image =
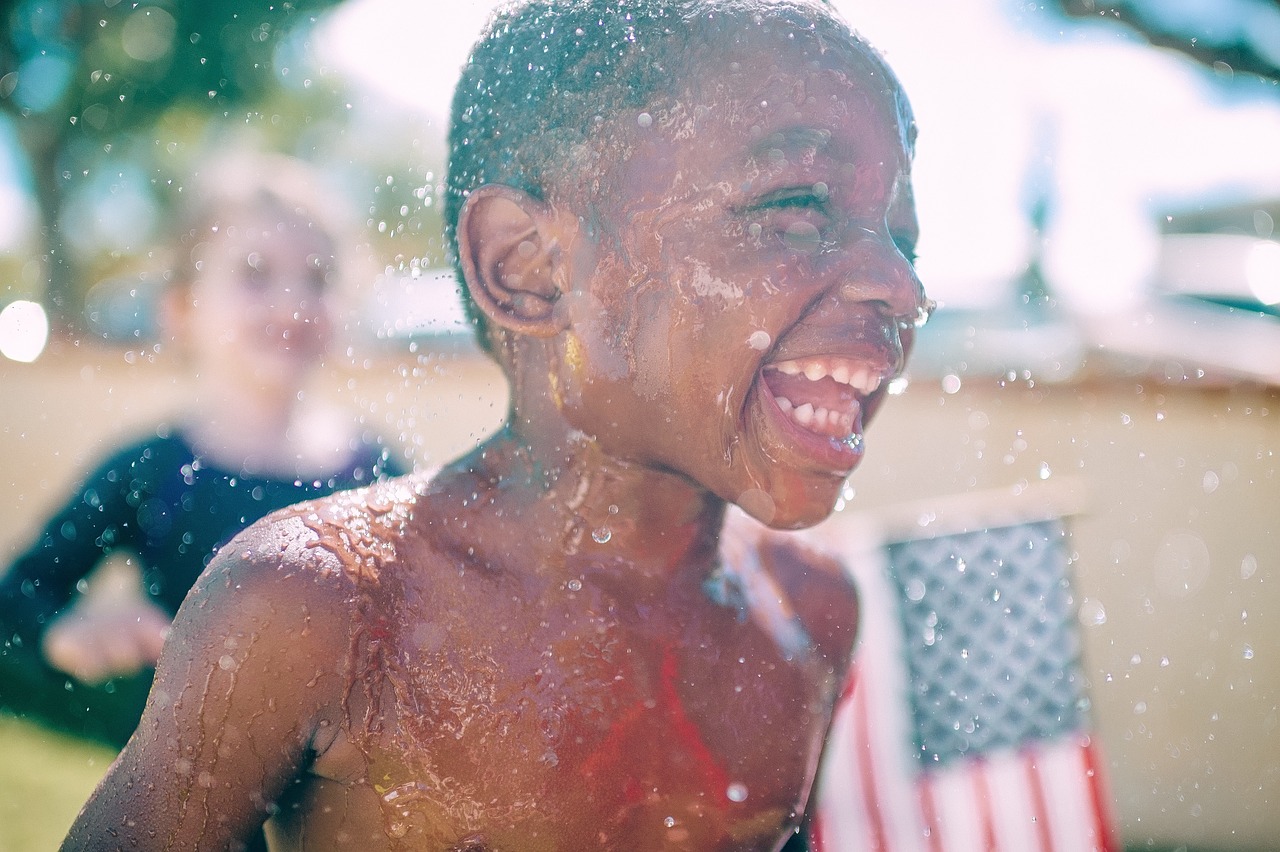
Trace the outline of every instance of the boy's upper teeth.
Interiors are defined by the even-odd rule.
[[[796,359],[778,362],[770,366],[785,374],[795,376],[802,375],[810,381],[818,381],[826,376],[841,384],[847,385],[865,395],[875,392],[883,381],[882,374],[863,363],[834,357]]]

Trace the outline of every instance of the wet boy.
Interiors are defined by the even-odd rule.
[[[275,849],[549,850],[777,850],[801,823],[856,628],[856,598],[838,566],[750,523],[725,522],[730,503],[774,529],[800,528],[825,518],[862,453],[864,428],[903,362],[924,298],[910,262],[916,229],[909,175],[914,127],[905,98],[886,65],[819,1],[579,2],[520,3],[495,20],[473,54],[455,98],[450,171],[450,232],[482,335],[512,381],[511,411],[505,428],[431,478],[409,478],[279,513],[241,536],[211,566],[177,618],[143,724],[75,825],[65,848],[228,848],[264,822]]]

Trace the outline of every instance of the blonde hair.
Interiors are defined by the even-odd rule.
[[[325,237],[334,248],[334,264],[340,275],[350,266],[345,255],[355,230],[342,214],[345,198],[324,186],[320,174],[309,163],[285,155],[252,150],[234,150],[209,160],[181,189],[175,237],[175,283],[188,286],[199,274],[196,264],[197,249],[221,229],[250,216],[274,216],[280,221],[294,221]]]

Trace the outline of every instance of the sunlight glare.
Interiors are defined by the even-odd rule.
[[[17,300],[6,306],[0,313],[0,354],[14,361],[29,363],[35,361],[43,352],[48,339],[49,325],[45,310],[39,303],[25,300]]]

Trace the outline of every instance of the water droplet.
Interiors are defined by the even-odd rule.
[[[673,816],[668,816],[663,820],[664,824],[667,828],[671,828],[675,826],[675,820]]]
[[[1142,701],[1137,701],[1134,706],[1134,714],[1137,715],[1145,714],[1148,708],[1146,702]]]
[[[567,586],[570,591],[576,592],[582,590],[582,584],[581,580],[577,578],[573,578],[567,582]]]
[[[958,393],[962,386],[962,380],[957,374],[948,374],[943,376],[941,384],[943,392],[950,395]]]
[[[1042,480],[1046,480],[1050,478],[1052,474],[1051,468],[1046,462],[1042,462],[1039,467],[1038,477]]]
[[[730,801],[737,803],[745,801],[748,796],[748,789],[746,785],[739,782],[732,782],[727,789],[726,794]]]
[[[783,235],[783,243],[792,251],[803,254],[811,254],[817,251],[821,245],[821,234],[818,228],[810,222],[800,221],[789,225]]]
[[[1250,579],[1256,573],[1258,566],[1258,561],[1255,555],[1251,554],[1246,554],[1242,560],[1240,570],[1240,575],[1242,579]]]
[[[1107,614],[1104,605],[1098,600],[1085,599],[1081,604],[1078,615],[1078,619],[1083,626],[1090,627],[1100,626],[1107,623]]]
[[[906,583],[905,592],[908,599],[914,602],[918,602],[922,600],[926,592],[926,586],[924,582],[918,578],[913,578]]]
[[[1245,644],[1243,650],[1243,657],[1245,660],[1249,660],[1253,659],[1254,655],[1254,651],[1250,644]]]
[[[594,541],[599,544],[604,544],[610,541],[612,534],[611,530],[606,526],[602,526],[593,531],[591,535],[593,540]]]
[[[765,331],[759,330],[752,333],[748,339],[748,346],[754,350],[761,351],[767,350],[771,343],[771,336]]]
[[[653,120],[652,115],[646,112],[641,112],[637,117],[637,123],[639,127],[646,128],[652,126]]]
[[[227,671],[234,669],[236,666],[236,662],[234,658],[229,655],[224,655],[219,658],[218,663],[219,666],[222,670]]]

